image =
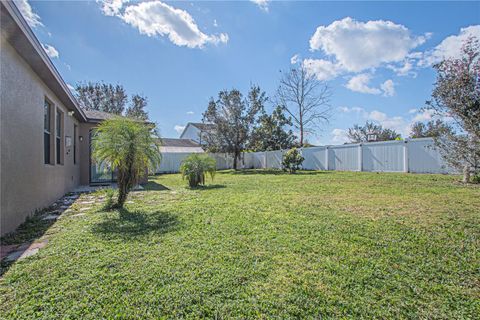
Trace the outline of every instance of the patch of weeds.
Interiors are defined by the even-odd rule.
[[[42,236],[45,232],[56,220],[43,220],[44,214],[49,211],[46,209],[42,210],[38,210],[32,215],[27,217],[25,221],[13,232],[7,234],[0,238],[0,242],[2,245],[19,244],[26,242],[30,242]]]
[[[478,184],[480,184],[480,174],[478,174],[474,175],[471,179],[471,183]]]

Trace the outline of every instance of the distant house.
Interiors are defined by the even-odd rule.
[[[189,139],[194,141],[200,144],[200,145],[204,145],[205,143],[205,135],[209,132],[213,130],[214,130],[215,126],[213,124],[197,123],[188,123],[183,131],[180,136],[180,139]]]
[[[160,141],[160,149],[159,147],[161,153],[200,153],[204,152],[200,144],[190,139],[185,139],[165,138],[161,138]]]

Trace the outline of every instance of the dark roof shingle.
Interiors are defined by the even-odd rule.
[[[165,138],[164,138],[161,138],[160,141],[162,147],[201,147],[200,144],[199,144],[192,140],[188,139]]]
[[[202,131],[206,131],[211,130],[215,128],[215,126],[214,124],[206,123],[189,123],[192,125],[196,127],[200,130]]]
[[[106,120],[112,118],[116,116],[115,114],[105,112],[96,110],[89,110],[83,109],[84,112],[88,120],[92,120],[95,121],[95,120],[99,121]]]

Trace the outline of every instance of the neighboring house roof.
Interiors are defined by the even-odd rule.
[[[201,147],[201,145],[192,140],[188,139],[165,138],[164,138],[161,138],[160,141],[162,147],[189,147],[193,148],[197,147]]]
[[[201,132],[205,132],[213,130],[215,127],[215,125],[214,124],[206,123],[195,123],[189,122],[185,127],[181,134],[180,133],[180,138],[183,138],[187,132],[187,131],[189,127],[193,127],[197,129]]]
[[[6,39],[37,75],[49,88],[58,98],[66,108],[74,112],[74,116],[81,121],[86,121],[86,116],[68,87],[53,64],[40,43],[16,6],[12,1],[0,1],[0,8],[1,15],[0,17],[2,37]]]
[[[202,131],[207,131],[212,130],[216,127],[215,126],[214,124],[206,123],[188,123],[187,126],[190,125],[191,125],[197,128]]]
[[[196,143],[196,142],[189,139],[163,138],[159,140],[161,144],[159,148],[161,153],[203,153],[204,151],[200,144]]]
[[[83,109],[84,112],[87,118],[88,122],[100,122],[104,120],[110,119],[116,116],[115,114],[105,112],[101,111],[93,110],[87,110]]]

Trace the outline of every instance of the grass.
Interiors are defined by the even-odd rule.
[[[5,273],[0,283],[0,317],[15,319],[45,318],[95,319],[103,318],[411,318],[466,319],[480,315],[480,188],[460,185],[453,176],[327,172],[301,172],[295,176],[278,172],[248,171],[237,173],[219,172],[211,186],[189,190],[178,174],[153,177],[144,191],[132,193],[124,211],[103,212],[99,203],[83,216],[74,217],[74,212],[57,221],[48,231],[49,244],[36,255],[15,263]]]

